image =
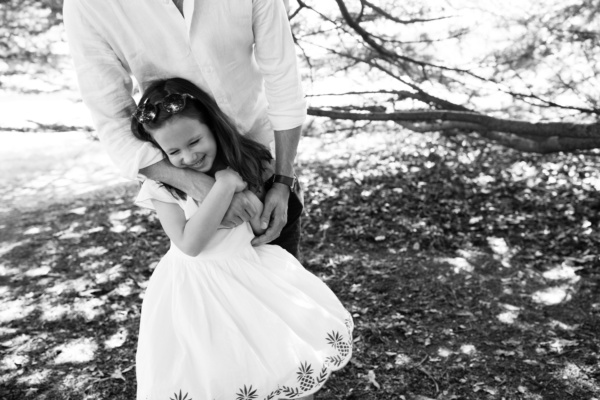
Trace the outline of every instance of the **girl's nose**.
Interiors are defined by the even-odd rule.
[[[192,153],[186,153],[182,154],[182,163],[187,166],[192,165],[197,161],[195,155]]]

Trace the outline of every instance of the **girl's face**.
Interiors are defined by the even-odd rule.
[[[164,125],[149,132],[161,148],[167,155],[172,165],[178,168],[188,168],[205,173],[209,172],[215,163],[217,154],[217,144],[213,134],[207,126],[196,119],[185,116],[175,116],[167,121]]]

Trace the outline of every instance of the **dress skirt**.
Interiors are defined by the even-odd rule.
[[[350,315],[327,285],[303,267],[294,257],[278,246],[267,245],[252,247],[249,243],[253,236],[248,223],[235,228],[220,230],[198,257],[187,256],[173,245],[157,266],[151,278],[143,300],[136,365],[138,387],[137,400],[252,400],[291,399],[306,396],[319,390],[332,371],[342,368],[351,358],[353,322]]]

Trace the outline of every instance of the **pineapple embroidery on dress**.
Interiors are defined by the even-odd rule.
[[[323,385],[327,379],[331,371],[331,365],[338,367],[346,361],[352,350],[352,342],[350,338],[352,337],[353,324],[351,319],[349,317],[344,321],[348,332],[348,341],[339,331],[332,331],[326,335],[325,341],[336,350],[337,354],[327,357],[321,369],[317,375],[314,375],[314,370],[311,364],[306,361],[301,363],[297,372],[298,386],[281,386],[274,390],[263,399],[266,400],[272,400],[276,396],[283,395],[289,399],[293,399],[305,394],[310,391]],[[244,387],[239,389],[237,395],[236,400],[255,400],[258,396],[257,391],[250,386],[247,388],[244,384]]]
[[[337,350],[338,354],[334,356],[330,356],[326,358],[326,362],[331,363],[336,366],[340,366],[344,361],[347,356],[350,352],[352,347],[352,341],[345,341],[342,335],[339,332],[333,331],[327,335],[327,342],[333,347]],[[347,325],[349,331],[351,326]]]
[[[243,389],[241,388],[240,388],[238,393],[236,393],[237,397],[236,396],[236,400],[252,400],[258,397],[256,393],[256,388],[254,391],[251,384],[248,388],[244,385]]]
[[[333,331],[327,335],[327,342],[331,345],[338,351],[340,356],[344,358],[349,354],[351,345],[347,342],[344,341],[342,335],[338,332]]]
[[[188,394],[186,391],[186,393],[182,398],[182,393],[181,388],[178,395],[175,391],[173,399],[170,396],[169,400],[193,400],[190,398],[188,398]]]
[[[304,392],[308,391],[315,386],[315,379],[311,376],[313,372],[311,365],[306,362],[301,364],[300,369],[297,373],[298,375],[298,380],[300,387],[300,389]]]

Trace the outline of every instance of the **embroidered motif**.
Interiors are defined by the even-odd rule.
[[[320,372],[315,377],[312,365],[308,361],[302,362],[296,373],[299,385],[295,387],[289,386],[283,386],[279,387],[264,398],[264,400],[271,400],[277,396],[284,395],[289,399],[293,399],[299,397],[307,392],[319,387],[323,385],[329,376],[332,365],[338,367],[346,360],[352,349],[352,338],[353,322],[349,316],[344,322],[348,332],[348,340],[344,340],[344,336],[337,331],[332,331],[326,335],[325,341],[336,350],[338,354],[326,357]],[[258,398],[257,389],[253,389],[253,385],[245,386],[238,389],[236,400],[253,400]],[[180,390],[179,394],[174,393],[174,397],[168,400],[193,400],[187,397],[188,393],[182,396],[182,391]]]
[[[315,379],[311,376],[313,372],[311,365],[306,362],[301,364],[300,369],[297,373],[298,374],[297,378],[300,385],[300,389],[303,391],[307,391],[311,389],[315,386]]]
[[[174,394],[174,398],[168,398],[171,400],[192,400],[192,399],[187,397],[188,395],[187,391],[183,398],[182,396],[182,392],[180,388],[179,395],[175,392]]]
[[[331,345],[340,353],[341,357],[345,357],[350,351],[351,345],[348,343],[343,341],[343,338],[339,332],[333,331],[327,335],[327,342]]]
[[[334,330],[326,334],[325,341],[336,350],[337,354],[326,357],[322,367],[316,376],[312,365],[306,361],[301,363],[296,374],[297,374],[298,386],[280,386],[267,395],[263,400],[271,400],[277,396],[282,395],[289,399],[293,399],[304,395],[308,392],[323,385],[329,376],[333,366],[338,368],[346,361],[352,350],[352,340],[353,322],[349,315],[344,321],[348,334],[348,340],[338,331]],[[252,385],[247,388],[245,384],[244,387],[239,389],[236,400],[252,400],[258,398],[257,389],[252,390]]]
[[[244,389],[239,388],[239,393],[236,393],[237,396],[236,400],[252,400],[258,397],[257,393],[256,395],[256,390],[252,390],[252,384],[248,389],[245,384],[243,388]]]

